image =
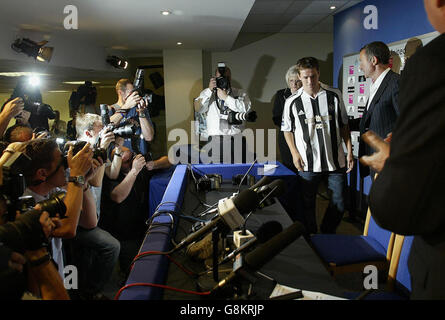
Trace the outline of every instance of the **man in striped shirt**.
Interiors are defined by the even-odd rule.
[[[322,88],[319,81],[320,74],[318,60],[312,57],[299,59],[297,66],[300,78],[303,84],[301,89],[287,99],[285,104],[281,129],[284,133],[286,141],[292,154],[294,164],[301,179],[305,223],[308,233],[317,233],[318,230],[315,215],[316,194],[321,180],[327,177],[328,187],[332,195],[320,228],[322,233],[334,233],[342,218],[344,211],[344,190],[345,172],[350,172],[353,167],[352,147],[346,112],[342,109],[339,96],[333,91]],[[343,151],[342,138],[347,146],[347,160]]]

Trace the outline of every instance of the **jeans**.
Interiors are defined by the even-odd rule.
[[[119,241],[106,231],[98,227],[89,230],[78,227],[75,238],[71,242],[73,251],[72,254],[73,264],[78,268],[79,284],[79,291],[93,295],[102,291],[105,285],[111,277],[120,252],[120,245]]]
[[[337,228],[340,223],[343,216],[345,207],[344,202],[345,169],[340,169],[340,170],[329,172],[298,172],[301,183],[301,188],[303,199],[303,209],[305,218],[306,228],[308,233],[318,233],[315,210],[316,204],[316,197],[319,184],[325,178],[327,178],[328,186],[331,195],[329,205],[325,213],[319,230],[323,233],[335,233]]]

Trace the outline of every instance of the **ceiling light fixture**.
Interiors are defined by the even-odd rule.
[[[160,12],[162,13],[161,14],[165,16],[169,15],[172,13],[170,11],[164,10]]]
[[[54,48],[52,47],[43,47],[49,42],[44,40],[38,43],[26,38],[21,39],[17,39],[11,44],[11,48],[15,51],[20,53],[24,53],[29,56],[33,57],[33,58],[43,62],[44,61],[49,62],[52,56]]]
[[[336,8],[336,6],[331,6],[330,8],[331,10],[335,10]]]
[[[179,46],[182,45],[182,42],[177,42],[178,47]]]
[[[106,61],[111,65],[116,68],[122,69],[126,69],[128,66],[128,61],[123,59],[116,56],[108,56]]]

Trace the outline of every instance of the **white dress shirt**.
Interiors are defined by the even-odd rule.
[[[371,104],[374,97],[385,77],[391,69],[389,68],[387,68],[376,80],[375,82],[371,84],[370,89],[370,96],[368,100],[367,107],[368,110]]]
[[[241,133],[245,125],[230,125],[227,119],[227,115],[222,115],[214,98],[212,92],[208,87],[202,91],[199,97],[194,100],[201,99],[201,108],[198,113],[206,114],[207,130],[208,136],[227,135],[235,135]],[[247,94],[236,88],[232,88],[232,94],[228,96],[224,102],[218,98],[218,102],[222,108],[236,112],[246,112],[250,110],[251,104],[250,100]]]

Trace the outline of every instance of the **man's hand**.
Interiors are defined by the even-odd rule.
[[[46,238],[49,238],[52,234],[55,228],[61,227],[61,223],[59,218],[50,218],[48,211],[44,211],[40,216],[39,221],[41,225]],[[41,210],[40,205],[36,205],[34,208],[38,210]]]
[[[360,161],[363,165],[371,167],[373,170],[379,173],[383,168],[385,164],[386,159],[390,156],[390,143],[392,136],[391,132],[385,140],[384,140],[372,131],[369,131],[365,133],[360,137],[372,148],[377,151],[369,156],[364,156],[360,158]]]
[[[101,148],[107,150],[107,149],[111,142],[115,141],[115,136],[113,132],[111,131],[107,131],[109,132],[102,132],[100,138],[101,138],[100,147]]]
[[[218,88],[217,87],[217,92],[218,98],[225,101],[226,100],[228,96],[225,90]]]
[[[97,158],[99,159],[92,159],[92,164],[91,168],[88,172],[85,177],[85,181],[88,181],[92,179],[96,174],[99,169],[103,164],[103,161],[101,157]]]
[[[294,165],[297,169],[299,171],[304,171],[304,168],[305,164],[300,154],[299,153],[294,155],[293,156],[293,161]]]
[[[70,145],[67,156],[67,158],[71,176],[85,176],[90,169],[92,165],[92,161],[93,153],[92,149],[90,147],[90,143],[86,143],[84,147],[73,157],[73,145]]]
[[[145,165],[146,163],[144,157],[140,154],[138,154],[134,159],[132,163],[132,171],[137,175],[142,169]]]
[[[212,92],[214,89],[215,87],[216,89],[216,78],[212,77],[209,82],[209,88]]]
[[[149,171],[154,170],[155,168],[155,162],[153,161],[148,161],[147,163],[146,161],[146,166]]]
[[[349,154],[348,152],[347,159],[347,169],[346,173],[348,173],[352,171],[354,167],[354,158],[352,152],[350,152]]]
[[[142,99],[136,91],[132,93],[126,98],[125,104],[122,107],[122,109],[126,109],[127,110],[132,108],[138,104],[139,104]]]
[[[24,103],[22,99],[23,98],[18,97],[10,101],[4,106],[3,112],[11,118],[15,117],[16,116],[21,113],[24,108]]]
[[[8,267],[19,272],[22,272],[23,270],[23,266],[26,262],[26,261],[25,257],[21,254],[16,252],[12,252],[11,256],[8,262]]]

